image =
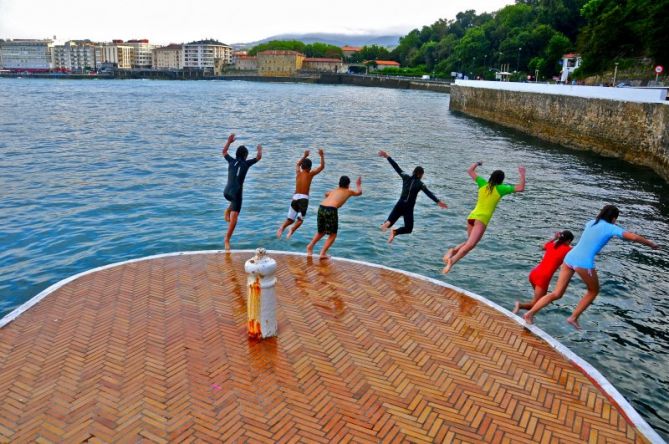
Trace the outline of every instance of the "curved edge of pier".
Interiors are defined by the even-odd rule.
[[[421,280],[456,291],[488,306],[503,314],[535,335],[543,340],[559,353],[581,370],[586,377],[616,406],[629,423],[633,424],[644,437],[654,444],[666,443],[660,436],[643,418],[625,398],[597,369],[556,339],[535,325],[528,324],[518,316],[494,302],[482,296],[439,280],[411,272],[364,261],[339,257],[333,257],[328,260],[358,264],[399,273],[415,279]],[[223,250],[208,250],[177,252],[158,254],[109,264],[82,272],[62,280],[50,286],[9,313],[0,318],[0,330],[32,307],[63,286],[81,277],[100,271],[133,263],[167,257],[186,255],[219,254],[254,254],[255,250],[244,249],[227,252]],[[281,255],[308,256],[304,253],[274,250],[268,250],[268,254]]]

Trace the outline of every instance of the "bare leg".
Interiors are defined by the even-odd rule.
[[[478,244],[485,232],[486,226],[483,222],[476,220],[472,229],[470,230],[468,239],[462,247],[450,258],[446,259],[446,265],[443,270],[443,274],[447,274],[455,264]]]
[[[384,232],[392,225],[389,221],[385,221],[380,227],[381,231]]]
[[[239,212],[235,211],[230,211],[230,220],[227,232],[225,238],[225,250],[228,251],[230,250],[230,241],[235,229],[238,220]]]
[[[561,268],[557,283],[554,291],[540,298],[533,306],[523,317],[523,318],[527,323],[532,324],[533,320],[533,316],[550,303],[561,298],[564,294],[574,273],[574,270],[565,264]]]
[[[286,239],[290,239],[297,229],[302,225],[303,221],[301,218],[298,218],[295,222],[295,223],[289,230],[287,234]]]
[[[228,206],[225,211],[224,215],[224,219],[226,222],[230,222],[230,213],[231,211],[230,206]]]
[[[388,240],[388,243],[392,243],[396,235],[396,230],[392,229],[394,230],[391,230]]]
[[[310,257],[313,253],[313,249],[315,245],[324,235],[324,233],[316,233],[312,239],[312,240],[307,246],[307,253]]]
[[[571,316],[567,318],[567,322],[574,326],[576,329],[580,330],[581,328],[578,322],[578,318],[588,307],[594,300],[598,294],[600,289],[597,272],[593,269],[589,270],[578,268],[575,270],[587,286],[587,291],[574,310]]]
[[[523,309],[524,310],[528,310],[532,308],[541,298],[547,294],[547,288],[538,287],[533,285],[534,291],[534,296],[532,301],[527,303],[522,303],[516,300],[513,312],[515,314],[517,314],[519,310]]]
[[[327,256],[327,250],[329,249],[336,239],[337,235],[337,233],[336,233],[329,235],[320,253],[320,258],[323,259],[329,258],[329,256]]]
[[[443,258],[444,263],[448,265],[448,262],[453,256],[455,254],[466,244],[466,241],[452,248],[448,249],[446,253]],[[469,238],[470,235],[472,230],[473,226],[468,223],[467,223],[466,227],[467,231],[467,237]]]
[[[276,236],[280,239],[284,230],[295,221],[291,220],[293,219],[286,219],[286,220],[277,231]]]

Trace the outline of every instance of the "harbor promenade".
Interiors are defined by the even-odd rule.
[[[545,337],[536,327],[526,328],[507,313],[479,297],[420,276],[365,263],[337,259],[321,261],[296,254],[268,252],[277,262],[278,337],[260,341],[248,339],[244,262],[254,254],[247,252],[204,252],[158,256],[95,269],[52,287],[0,322],[0,442],[529,442],[662,442],[658,436],[593,368]]]

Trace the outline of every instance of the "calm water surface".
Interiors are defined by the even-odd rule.
[[[669,437],[669,287],[668,282],[669,186],[651,171],[589,154],[571,151],[448,111],[448,95],[412,91],[336,86],[226,82],[92,81],[0,79],[0,316],[57,281],[90,268],[147,255],[185,250],[219,249],[223,247],[226,167],[219,150],[231,130],[249,147],[261,142],[266,150],[262,161],[250,170],[245,187],[244,206],[233,242],[233,248],[265,248],[302,251],[315,230],[315,210],[321,193],[335,186],[340,175],[363,176],[364,196],[350,201],[340,212],[340,235],[330,253],[370,261],[440,278],[441,256],[449,245],[465,240],[465,218],[475,203],[477,189],[465,171],[472,162],[483,159],[482,174],[487,176],[493,169],[504,168],[510,181],[516,181],[518,164],[528,168],[528,192],[503,199],[480,246],[457,265],[447,280],[511,309],[514,299],[532,295],[526,275],[541,258],[540,246],[557,230],[570,229],[579,237],[583,226],[607,202],[621,207],[620,225],[664,244],[665,249],[658,252],[614,239],[598,258],[602,293],[581,319],[584,332],[575,332],[564,323],[585,288],[575,279],[565,297],[537,317],[536,323],[598,368],[664,437]],[[419,164],[426,168],[425,183],[450,206],[442,211],[423,195],[416,206],[416,230],[389,246],[378,230],[399,195],[401,182],[386,161],[374,156],[379,149],[388,150],[407,171]],[[305,224],[291,241],[276,241],[274,231],[284,219],[294,184],[294,163],[304,149],[325,148],[327,169],[313,181],[311,206]]]

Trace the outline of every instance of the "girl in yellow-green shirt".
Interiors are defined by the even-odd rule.
[[[518,169],[520,177],[520,181],[518,185],[503,184],[505,175],[503,171],[497,170],[492,173],[488,181],[476,174],[476,167],[482,165],[481,161],[470,166],[468,173],[478,186],[478,198],[476,206],[473,211],[469,214],[467,221],[467,227],[468,239],[456,247],[450,248],[444,256],[444,261],[446,265],[443,270],[444,274],[448,273],[452,267],[457,262],[476,246],[481,239],[500,199],[507,194],[524,191],[525,187],[525,169],[522,165]]]

